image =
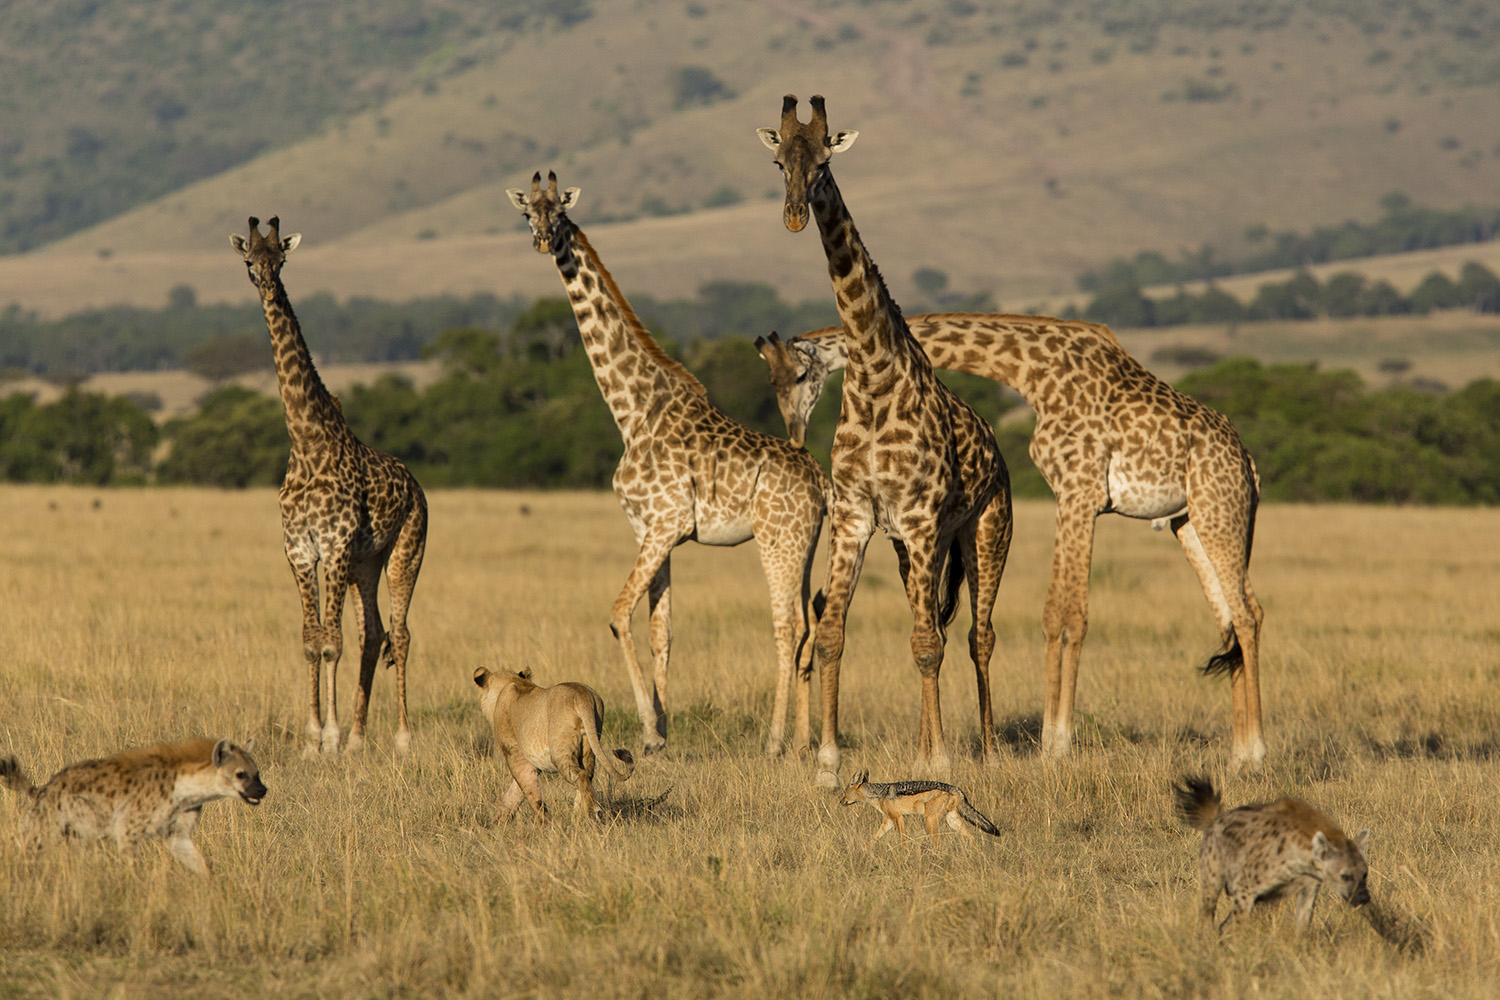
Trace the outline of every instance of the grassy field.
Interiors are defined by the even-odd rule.
[[[1500,704],[1500,516],[1494,511],[1269,506],[1262,511],[1253,576],[1267,611],[1263,662],[1270,758],[1259,774],[1226,774],[1229,691],[1194,674],[1218,640],[1196,582],[1170,537],[1113,517],[1099,522],[1091,632],[1081,675],[1079,752],[1056,764],[1036,758],[1041,679],[1040,613],[1050,558],[1051,506],[1024,502],[996,616],[995,704],[1005,750],[993,769],[977,764],[974,695],[958,619],[944,676],[949,737],[961,748],[953,777],[1004,834],[974,844],[949,832],[866,843],[878,820],[813,788],[809,761],[762,759],[774,659],[765,591],[754,549],[679,549],[670,751],[642,763],[628,784],[599,783],[610,814],[603,826],[574,826],[560,782],[543,782],[557,823],[492,820],[503,783],[485,736],[470,676],[475,665],[532,666],[541,682],[576,679],[597,687],[609,708],[605,742],[639,750],[640,736],[606,615],[634,555],[628,529],[609,495],[437,492],[427,561],[411,613],[414,753],[394,758],[392,678],[376,677],[370,747],[361,758],[301,760],[302,683],[297,606],[271,492],[111,492],[0,486],[0,644],[7,653],[0,744],[38,778],[73,760],[192,733],[254,738],[269,796],[258,810],[227,802],[207,809],[196,839],[216,874],[197,880],[153,844],[132,865],[106,847],[57,848],[30,858],[14,844],[15,797],[0,794],[0,996],[778,996],[1491,997],[1500,968],[1500,795],[1495,778]],[[1323,893],[1308,940],[1296,939],[1290,905],[1265,908],[1221,945],[1198,927],[1195,835],[1171,817],[1168,780],[1199,769],[1214,775],[1230,805],[1288,793],[1314,800],[1351,831],[1370,826],[1371,890],[1396,930],[1385,937]],[[915,740],[918,689],[905,644],[909,620],[888,548],[875,545],[853,609],[845,669],[846,769],[868,767],[877,781],[903,777]],[[352,705],[352,669],[344,671],[342,707]]]

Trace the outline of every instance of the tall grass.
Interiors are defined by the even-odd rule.
[[[365,755],[302,761],[303,681],[297,605],[271,492],[112,492],[0,487],[0,647],[5,654],[0,753],[15,753],[35,779],[80,758],[197,733],[253,738],[269,794],[258,810],[227,802],[208,807],[196,837],[215,874],[195,879],[155,844],[128,862],[107,846],[56,847],[32,857],[14,843],[15,797],[0,793],[0,996],[1059,996],[1491,996],[1500,973],[1500,749],[1500,517],[1491,511],[1265,506],[1252,575],[1267,612],[1263,662],[1270,758],[1259,774],[1228,773],[1229,690],[1194,673],[1218,642],[1209,611],[1171,537],[1116,518],[1099,521],[1077,753],[1052,764],[1035,756],[1041,689],[1040,613],[1050,563],[1052,507],[1025,502],[996,614],[995,703],[1005,748],[993,769],[976,763],[976,712],[961,615],[952,632],[943,684],[948,734],[959,750],[954,779],[1004,834],[973,843],[947,832],[867,843],[878,819],[813,788],[810,761],[761,757],[775,663],[767,597],[754,548],[677,550],[669,752],[643,761],[627,784],[599,779],[608,821],[575,827],[562,782],[543,780],[556,822],[493,822],[504,779],[489,749],[470,676],[475,665],[532,666],[540,681],[583,680],[607,702],[606,742],[640,750],[640,732],[607,617],[635,550],[612,496],[441,491],[432,497],[432,533],[411,616],[412,755],[394,757],[392,677],[377,675]],[[1297,940],[1290,906],[1267,906],[1221,944],[1197,923],[1196,835],[1172,819],[1167,783],[1180,772],[1211,772],[1232,804],[1288,793],[1311,799],[1351,830],[1370,826],[1371,887],[1385,920],[1371,923],[1323,894],[1308,940]],[[875,545],[851,615],[844,678],[847,767],[869,767],[876,781],[904,777],[914,748],[919,692],[906,641],[909,619],[890,552]],[[348,636],[341,685],[346,728],[357,659]]]

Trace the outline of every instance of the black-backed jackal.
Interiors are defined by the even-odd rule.
[[[1288,888],[1297,892],[1296,917],[1299,934],[1307,932],[1319,887],[1326,882],[1352,907],[1368,904],[1367,864],[1362,852],[1370,831],[1366,828],[1350,838],[1332,821],[1306,802],[1289,798],[1223,811],[1219,794],[1206,777],[1185,777],[1180,785],[1173,785],[1179,816],[1190,826],[1204,832],[1199,864],[1202,917],[1213,924],[1220,892],[1227,894],[1232,906],[1218,928],[1221,933],[1236,916],[1246,916],[1257,902],[1279,898]]]
[[[226,740],[197,739],[128,750],[112,756],[75,763],[57,772],[40,788],[31,785],[14,757],[0,759],[0,782],[23,795],[23,837],[34,848],[40,847],[48,828],[63,836],[87,839],[112,838],[122,853],[131,854],[144,839],[162,838],[178,861],[197,874],[208,874],[208,868],[191,837],[204,805],[221,798],[236,797],[254,807],[268,792],[250,753]]]
[[[962,825],[964,821],[993,836],[1000,836],[1000,832],[991,821],[971,806],[962,790],[950,784],[936,781],[917,780],[882,783],[870,783],[868,770],[861,770],[845,789],[842,800],[844,806],[864,802],[882,814],[883,823],[870,841],[871,846],[893,827],[904,837],[904,815],[923,815],[928,835],[937,835],[939,822],[945,819],[953,829],[972,839],[972,834]]]

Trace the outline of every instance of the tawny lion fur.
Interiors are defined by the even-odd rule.
[[[482,710],[493,726],[494,747],[503,759],[513,779],[500,805],[499,820],[510,819],[523,798],[530,802],[541,824],[548,823],[548,814],[540,793],[539,772],[557,773],[577,787],[573,814],[599,816],[603,812],[594,800],[592,784],[596,760],[623,781],[633,774],[634,757],[623,748],[607,752],[601,746],[603,702],[597,693],[581,683],[566,682],[547,687],[537,686],[530,678],[530,671],[490,671],[482,667],[475,669],[474,682],[481,689],[480,700]]]
[[[255,807],[267,792],[250,752],[226,740],[195,739],[128,750],[109,757],[78,762],[58,771],[40,789],[30,782],[13,756],[0,761],[0,783],[22,794],[22,839],[39,849],[49,829],[60,836],[87,839],[113,839],[121,853],[131,856],[143,841],[160,837],[180,863],[198,874],[209,874],[207,865],[191,837],[204,805],[217,799],[236,797]]]

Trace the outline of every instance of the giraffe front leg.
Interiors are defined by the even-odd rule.
[[[321,654],[322,630],[319,614],[317,560],[301,560],[288,546],[288,557],[298,589],[303,611],[302,640],[304,657],[308,674],[308,699],[309,712],[304,728],[303,758],[314,758],[318,755],[322,729],[321,700]]]
[[[657,734],[664,745],[667,734],[667,716],[665,704],[667,698],[668,672],[672,639],[671,616],[671,566],[669,557],[653,577],[648,593],[649,625],[649,639],[653,657],[654,677],[653,707],[656,717]]]
[[[382,648],[384,637],[377,600],[378,584],[378,566],[363,566],[355,573],[354,586],[356,600],[351,605],[355,623],[355,633],[360,639],[360,668],[354,708],[354,718],[345,748],[348,753],[359,753],[364,749],[366,720],[375,670]]]
[[[906,591],[913,618],[913,629],[910,640],[913,659],[921,680],[921,718],[915,767],[916,773],[945,778],[951,774],[951,761],[946,747],[941,718],[939,679],[944,653],[944,637],[938,611],[938,580],[942,567],[944,554],[937,549],[936,540],[930,533],[919,534],[908,528],[906,535],[906,549],[910,564],[906,577]]]
[[[1073,721],[1077,678],[1082,646],[1087,630],[1088,580],[1097,507],[1076,499],[1058,506],[1052,570],[1044,613],[1044,630],[1046,637],[1046,702],[1042,733],[1043,756],[1060,757],[1070,753],[1073,737]]]
[[[990,665],[996,641],[992,618],[999,585],[1007,560],[1013,525],[1010,494],[1007,486],[994,497],[977,520],[972,533],[966,532],[961,537],[966,579],[970,590],[972,625],[969,635],[969,652],[975,669],[980,717],[982,755],[985,765],[997,764],[998,742],[994,727],[990,680]]]
[[[654,684],[649,687],[640,666],[631,628],[633,611],[661,569],[665,566],[680,535],[674,531],[652,527],[645,531],[633,570],[613,606],[610,627],[619,643],[629,676],[643,732],[644,753],[649,754],[665,748],[665,721],[661,716],[661,707]],[[663,620],[663,627],[670,629],[669,620]]]
[[[327,601],[321,634],[320,653],[323,665],[326,711],[321,734],[321,751],[325,754],[336,754],[339,750],[341,732],[337,711],[337,673],[342,654],[342,622],[345,598],[350,585],[350,560],[347,551],[338,554],[329,562],[325,575],[325,592]]]
[[[839,675],[844,646],[848,607],[861,572],[863,559],[873,528],[851,518],[840,518],[835,515],[831,545],[828,582],[826,588],[827,604],[816,631],[816,645],[821,681],[822,705],[822,730],[816,782],[820,787],[838,789],[841,758],[838,740]]]
[[[794,551],[789,539],[774,534],[775,529],[768,525],[757,525],[756,539],[760,544],[761,559],[770,594],[774,636],[777,654],[777,668],[773,704],[765,749],[767,756],[779,756],[783,750],[785,724],[794,676],[798,683],[799,713],[797,723],[801,752],[807,749],[810,724],[808,716],[810,678],[798,668],[807,637],[807,547]]]

